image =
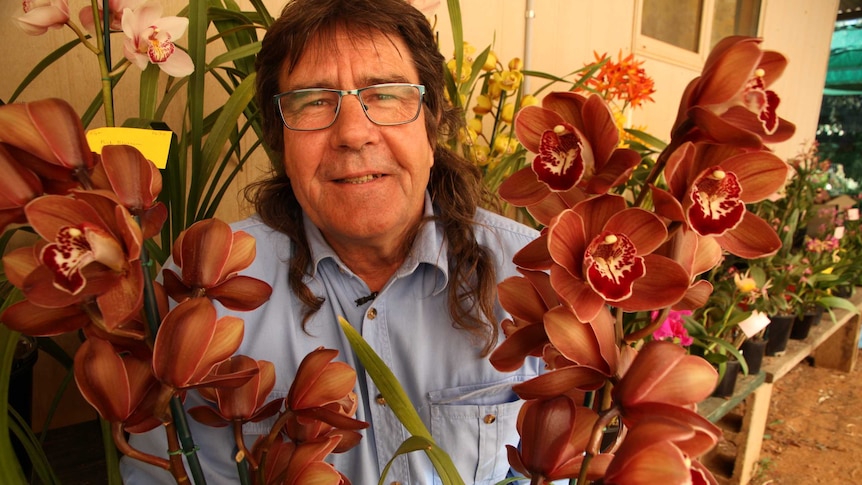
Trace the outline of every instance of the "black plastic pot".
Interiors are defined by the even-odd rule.
[[[736,360],[727,360],[725,372],[721,377],[716,386],[712,394],[715,397],[729,397],[733,394],[740,369],[740,363]]]
[[[759,338],[754,339],[746,339],[741,346],[740,350],[747,365],[749,375],[759,374],[766,351],[767,340]]]
[[[807,312],[800,316],[796,317],[791,331],[790,338],[796,340],[803,340],[807,338],[811,328],[814,325],[819,324],[822,317],[823,310],[820,307]]]
[[[770,321],[765,334],[767,339],[766,352],[766,356],[773,356],[786,350],[787,345],[796,315],[790,314],[788,315],[780,315],[770,316]]]

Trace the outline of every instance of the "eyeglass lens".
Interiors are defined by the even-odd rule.
[[[302,130],[313,130],[326,128],[335,122],[340,106],[341,98],[348,93],[342,91],[326,89],[305,89],[285,93],[279,97],[279,107],[284,121],[288,128]],[[396,125],[412,122],[418,115],[421,103],[421,92],[419,86],[406,84],[388,84],[367,87],[358,90],[358,95],[367,116],[371,121],[379,125]]]

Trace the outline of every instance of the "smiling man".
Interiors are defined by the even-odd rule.
[[[356,418],[370,423],[358,445],[326,459],[355,484],[374,484],[408,435],[360,365],[336,322],[340,315],[356,328],[395,374],[438,444],[449,453],[466,483],[495,483],[509,474],[505,445],[519,442],[515,424],[521,403],[510,387],[539,374],[542,364],[534,358],[514,372],[500,373],[486,359],[499,341],[499,322],[507,316],[497,300],[496,284],[515,274],[512,255],[538,235],[534,230],[478,207],[486,195],[478,168],[437,142],[443,136],[455,132],[463,118],[444,100],[444,61],[426,17],[403,0],[294,0],[266,33],[257,61],[257,84],[265,141],[281,160],[272,176],[249,189],[258,214],[232,226],[257,238],[257,259],[243,274],[268,282],[273,289],[271,300],[253,312],[234,313],[219,306],[220,315],[235,315],[245,320],[245,336],[239,353],[274,363],[278,378],[270,398],[285,397],[302,358],[319,347],[339,350],[339,358],[358,370]],[[237,483],[231,431],[192,424],[208,483]],[[431,484],[440,482],[424,452],[397,457],[385,483]],[[122,465],[127,485],[172,481],[161,470],[126,459]],[[133,444],[149,450],[165,450],[164,438],[152,433],[134,438]],[[243,426],[247,444],[269,431],[271,420]],[[187,407],[201,402],[198,396],[190,393]]]

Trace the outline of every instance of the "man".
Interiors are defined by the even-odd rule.
[[[505,444],[517,444],[516,419],[520,404],[510,387],[541,372],[537,359],[513,374],[499,373],[486,358],[499,340],[498,327],[505,314],[496,299],[496,284],[515,273],[511,256],[538,235],[532,229],[477,208],[483,196],[479,170],[438,143],[438,136],[456,130],[459,117],[444,101],[443,60],[425,16],[402,0],[296,0],[288,5],[267,33],[257,60],[258,90],[266,142],[282,157],[283,170],[252,188],[257,216],[233,225],[257,238],[257,260],[245,273],[273,286],[271,301],[253,312],[235,314],[245,321],[245,337],[239,353],[275,363],[278,380],[272,398],[285,396],[302,358],[317,347],[338,349],[339,357],[358,370],[358,419],[371,423],[357,447],[330,457],[334,466],[355,484],[374,484],[407,435],[356,359],[338,325],[337,316],[345,317],[363,336],[395,374],[439,445],[449,453],[466,483],[495,483],[508,475]],[[196,425],[192,430],[209,483],[237,483],[230,431]],[[387,476],[387,483],[431,484],[436,479],[430,461],[421,451],[397,458]],[[127,484],[153,483],[160,470],[125,459],[124,470]],[[152,450],[165,449],[157,432],[133,439],[132,443]],[[272,420],[244,426],[248,444],[269,430]]]

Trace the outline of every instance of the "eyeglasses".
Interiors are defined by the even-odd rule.
[[[285,126],[289,129],[299,131],[309,131],[320,130],[330,127],[335,121],[339,113],[343,96],[348,95],[357,95],[363,110],[368,119],[377,125],[390,126],[410,123],[418,118],[426,88],[422,85],[403,83],[388,83],[374,85],[358,89],[342,90],[319,88],[300,89],[275,95],[273,99]]]

